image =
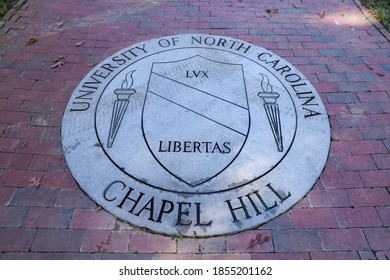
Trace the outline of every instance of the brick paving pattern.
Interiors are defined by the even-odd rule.
[[[4,17],[0,37],[0,259],[390,259],[390,35],[357,1],[349,0],[316,1],[312,0],[197,0],[97,1],[77,0],[20,0],[16,8]],[[81,192],[69,172],[62,153],[60,138],[60,123],[67,100],[78,83],[93,66],[119,50],[140,41],[166,35],[197,32],[235,37],[269,49],[293,64],[311,81],[325,103],[330,118],[332,137],[330,157],[323,173],[311,192],[289,211],[259,228],[233,235],[204,239],[189,239],[173,238],[144,232],[130,226],[102,210],[98,211],[95,204]],[[270,239],[262,244],[248,245],[259,234]],[[64,63],[54,67],[55,59]]]

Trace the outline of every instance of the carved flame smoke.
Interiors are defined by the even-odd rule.
[[[273,92],[273,89],[269,82],[269,78],[267,76],[260,73],[262,79],[261,82],[261,88],[263,91],[264,92]]]
[[[131,71],[126,74],[125,80],[123,80],[121,87],[121,89],[125,89],[129,90],[131,89],[133,84],[133,80],[132,76],[135,71],[135,70]]]

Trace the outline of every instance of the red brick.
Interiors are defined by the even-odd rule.
[[[76,189],[61,189],[58,194],[55,204],[56,207],[73,208],[96,208],[96,204],[81,191],[82,190]]]
[[[332,159],[335,163],[336,167],[338,171],[348,171],[369,170],[375,170],[376,166],[371,156],[369,155],[353,155],[351,156],[341,156],[333,157]]]
[[[376,102],[389,101],[390,99],[388,95],[384,92],[358,92],[357,94],[361,102]]]
[[[14,89],[12,92],[12,94],[10,96],[11,99],[22,100],[26,100],[41,101],[45,93],[41,91],[37,90],[32,90],[18,89]]]
[[[388,251],[378,251],[376,254],[378,260],[389,260],[390,258],[390,250]]]
[[[21,188],[16,191],[9,205],[16,206],[53,206],[58,192],[58,190],[52,189],[30,188]]]
[[[54,253],[52,254],[51,255],[51,260],[95,260],[101,260],[102,258],[102,253]]]
[[[251,255],[247,253],[235,253],[231,254],[202,254],[202,260],[251,260]]]
[[[128,253],[176,253],[176,240],[170,237],[147,233],[142,231],[132,232],[129,247]]]
[[[29,112],[52,113],[54,110],[54,105],[52,102],[32,101],[25,101],[20,108],[20,111]]]
[[[19,138],[33,139],[56,140],[60,138],[59,135],[59,129],[54,127],[47,127],[37,126],[22,124],[17,124],[19,125],[15,125],[8,127],[4,135],[8,137]]]
[[[373,158],[375,162],[379,169],[390,169],[390,154],[386,153],[387,154],[378,154],[372,155]]]
[[[387,91],[390,87],[390,81],[383,81],[383,80],[380,82],[367,82],[367,84],[369,91],[375,91],[373,92],[380,91]]]
[[[349,81],[377,81],[377,78],[375,74],[370,72],[349,72],[345,73],[346,76]]]
[[[13,228],[0,228],[0,252],[13,251],[27,251],[29,250],[35,234],[35,229]]]
[[[326,110],[329,116],[336,116],[338,115],[347,114],[347,115],[351,113],[347,104],[331,104],[327,103],[325,104]]]
[[[386,226],[390,226],[390,207],[376,207],[378,213],[385,227]]]
[[[389,186],[390,178],[390,170],[374,170],[372,171],[360,171],[359,173],[365,186],[368,187],[387,187]]]
[[[309,253],[289,252],[284,252],[280,253],[251,253],[251,260],[308,260],[311,258],[310,257]]]
[[[32,53],[26,52],[25,52],[7,51],[4,57],[5,58],[13,58],[18,60],[19,61],[27,61],[31,60],[32,56]],[[15,22],[11,22],[10,21],[9,26],[11,25],[11,29],[13,24],[14,26],[15,24]],[[12,28],[14,29],[18,29],[19,28]]]
[[[22,102],[18,100],[6,99],[0,99],[0,110],[9,111],[18,110]]]
[[[380,103],[356,103],[354,104],[348,104],[348,107],[351,113],[355,115],[360,114],[380,114],[384,113],[384,109],[382,107]]]
[[[344,188],[356,188],[363,187],[363,184],[357,172],[330,172],[326,173],[323,173],[321,177],[324,185],[325,189]]]
[[[2,80],[2,87],[9,88],[23,89],[27,89],[27,90],[32,88],[35,82],[35,80],[19,78],[15,78],[7,77]]]
[[[16,190],[15,188],[5,187],[1,187],[0,190],[0,206],[4,205],[8,205],[10,202]],[[0,174],[1,176],[1,172]]]
[[[130,236],[130,232],[123,231],[123,232],[116,231],[98,230],[88,230],[85,231],[83,240],[80,251],[83,252],[108,252],[125,253],[127,252]]]
[[[273,245],[271,231],[269,230],[252,230],[248,231],[245,231],[241,233],[234,235],[228,236],[226,237],[227,251],[230,252],[273,252]],[[259,244],[254,244],[252,247],[251,245],[256,239],[259,234],[261,234],[261,241],[268,237],[268,241],[264,241],[263,243]]]
[[[77,229],[115,229],[115,224],[116,218],[112,215],[103,210],[97,211],[94,209],[75,209],[73,213],[72,220],[71,218],[70,228]]]
[[[379,104],[383,111],[383,113],[385,113],[389,114],[390,112],[390,102],[383,102]]]
[[[40,228],[67,228],[71,219],[72,211],[71,209],[53,208],[33,207],[29,209],[29,210],[23,225],[23,227]]]
[[[159,254],[144,254],[144,256],[146,256],[150,255],[150,259],[153,260],[201,260],[202,256],[204,256],[205,255],[197,254],[180,254],[166,253],[163,253]],[[138,256],[138,254],[135,255]]]
[[[0,178],[0,184],[1,186],[22,187],[30,187],[32,188],[36,187],[31,184],[30,180],[34,178],[34,176],[37,180],[41,180],[43,176],[43,172],[42,171],[20,170],[5,170],[1,177]]]
[[[63,155],[37,155],[34,159],[31,169],[35,170],[54,171],[67,171],[68,169]]]
[[[275,252],[306,252],[323,251],[322,246],[318,230],[314,229],[290,229],[286,230],[272,230],[272,239],[274,244]]]
[[[357,208],[338,208],[333,210],[334,212],[340,228],[361,227],[382,226],[382,223],[374,207],[359,207]]]
[[[309,207],[309,203],[307,197],[305,197],[302,199],[296,204],[294,206],[295,209],[300,208],[307,208]]]
[[[360,259],[363,260],[375,260],[377,259],[373,252],[374,251],[359,251]]]
[[[332,141],[330,147],[330,155],[332,156],[351,155],[351,152],[348,145],[347,141]]]
[[[370,126],[366,127],[361,127],[360,129],[364,139],[379,140],[387,139],[390,134],[390,126]]]
[[[0,207],[0,227],[21,227],[25,218],[27,211],[27,209],[22,207]]]
[[[293,228],[293,226],[290,214],[288,212],[285,213],[271,220],[265,224],[258,228],[261,229],[284,229]]]
[[[370,248],[374,250],[390,250],[390,228],[386,227],[387,228],[368,228],[364,229],[364,232],[367,238],[370,245]]]
[[[1,139],[0,137],[0,152],[14,152],[19,143],[20,140],[15,138],[6,138],[3,134]],[[1,134],[1,129],[0,132]]]
[[[351,201],[354,206],[386,206],[390,205],[390,195],[385,188],[363,188],[359,189],[351,189],[347,190],[349,196]]]
[[[78,252],[80,248],[82,240],[83,235],[83,231],[79,230],[57,229],[38,229],[35,237],[31,247],[31,252]]]
[[[363,138],[363,137],[359,129],[357,128],[333,128],[332,131],[332,137],[334,137],[338,139],[339,140],[362,140]]]
[[[7,169],[27,169],[32,159],[32,155],[23,154],[9,153],[2,153],[1,157],[0,158],[0,168]]]
[[[352,205],[350,201],[346,191],[343,189],[329,189],[327,190],[314,190],[309,193],[308,196],[309,203],[311,207],[348,207]]]
[[[103,253],[102,259],[105,260],[127,260],[125,261],[134,260],[151,260],[155,258],[157,259],[159,258],[157,254],[141,254],[133,253],[135,254],[121,253]],[[197,256],[199,256],[198,259],[200,259],[200,255]],[[168,254],[163,254],[164,256]]]
[[[30,113],[23,112],[7,111],[0,111],[0,122],[3,123],[15,124],[16,123],[27,123],[28,120],[30,116]]]
[[[290,211],[292,218],[293,223],[295,228],[332,228],[337,227],[337,223],[331,208],[303,208],[301,209],[294,209]]]
[[[344,74],[340,73],[316,73],[317,79],[318,77],[319,82],[343,82],[347,80]],[[341,96],[341,98],[336,97],[331,97],[327,100],[331,103],[343,103],[355,102],[358,100],[356,95],[353,93],[338,93],[338,96]],[[331,96],[331,93],[328,93],[327,96]],[[335,100],[334,99],[338,101],[334,102]]]
[[[369,119],[368,115],[340,115],[336,117],[340,128],[359,127],[366,127],[370,128],[371,124],[370,117]]]
[[[66,86],[65,82],[61,81],[47,81],[41,80],[43,81],[37,81],[34,85],[32,89],[34,90],[49,91],[49,92],[56,91],[64,91],[64,90]]]
[[[216,238],[202,239],[194,239],[188,238],[180,239],[179,238],[177,248],[178,246],[178,253],[207,253],[205,254],[214,253],[225,253],[226,251],[226,244],[225,237],[214,237]]]
[[[365,154],[380,153],[384,153],[388,152],[382,141],[374,140],[361,140],[359,141],[348,141],[349,146],[353,154]]]
[[[369,247],[364,235],[361,229],[356,229],[353,228],[349,229],[322,229],[319,231],[324,249],[328,251],[357,250],[361,250],[368,249]]]
[[[390,114],[386,114],[381,113],[377,114],[372,114],[368,115],[369,118],[372,125],[375,126],[387,126],[387,130],[388,132],[390,121]]]
[[[47,253],[19,252],[7,252],[0,255],[0,259],[7,260],[50,260],[52,255],[51,253]]]
[[[337,252],[314,252],[310,253],[312,261],[313,260],[360,260],[360,258],[357,252],[349,251],[339,251]]]
[[[22,140],[16,151],[20,153],[37,154],[52,154],[54,150],[54,149],[58,143],[57,141],[48,140],[32,139],[22,139]]]
[[[46,172],[42,180],[42,182],[41,187],[56,188],[65,188],[63,189],[72,188],[78,188],[78,187],[72,176],[69,172],[65,171],[61,172],[51,171],[47,171],[49,172]]]

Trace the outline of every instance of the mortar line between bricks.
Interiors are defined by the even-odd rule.
[[[368,245],[368,247],[371,252],[376,259],[377,260],[378,260],[377,251],[376,251],[373,249],[372,249],[368,239],[364,230],[364,228],[361,229],[361,230],[366,241]],[[376,228],[374,227],[368,227],[371,228]]]
[[[32,239],[31,243],[29,247],[29,250],[26,252],[33,252],[31,251],[32,247],[32,246],[34,242],[37,235],[38,230],[39,229],[35,228],[34,237]],[[27,217],[27,214],[26,215]]]

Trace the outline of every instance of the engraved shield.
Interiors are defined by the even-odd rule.
[[[218,175],[232,163],[239,154],[246,141],[250,125],[250,116],[243,70],[242,65],[215,61],[198,55],[183,60],[168,62],[155,62],[152,66],[142,113],[142,128],[146,144],[157,162],[167,171],[181,181],[193,187],[200,185]]]

